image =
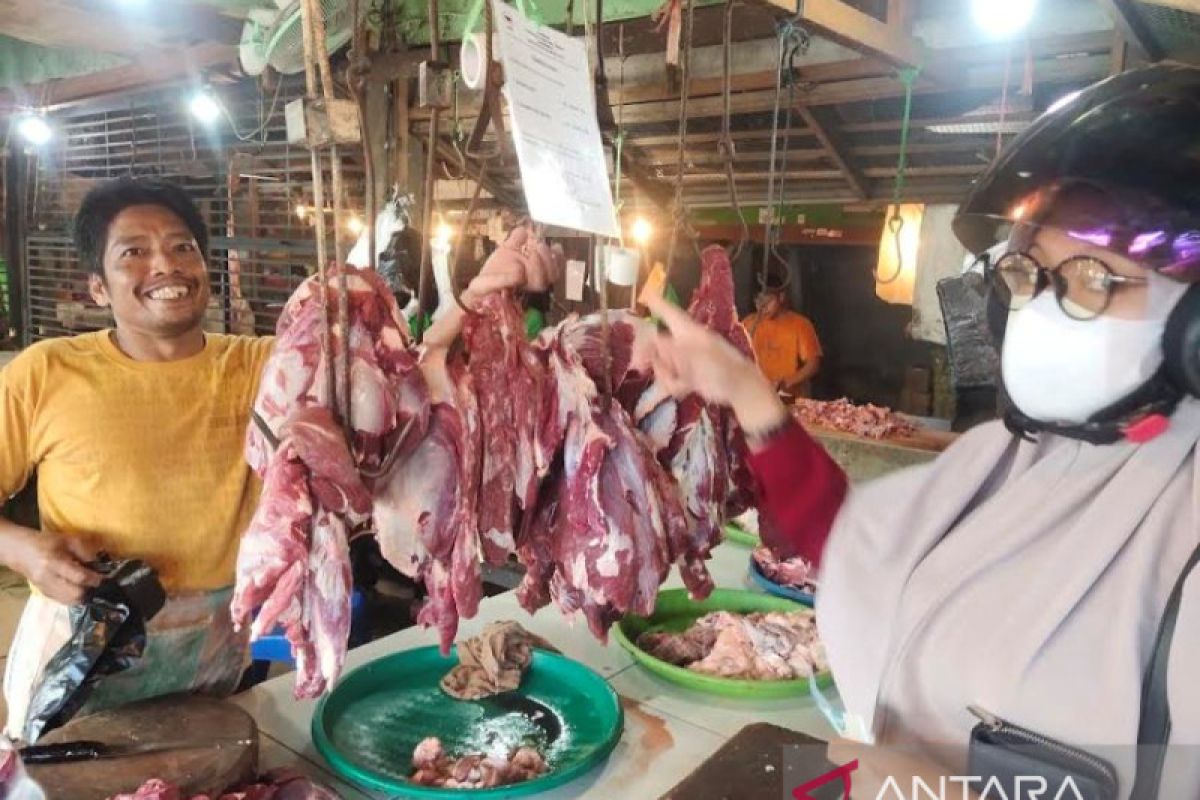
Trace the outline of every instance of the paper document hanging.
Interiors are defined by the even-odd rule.
[[[511,115],[513,133],[527,205],[531,215],[536,221],[616,238],[619,233],[597,115],[585,42],[527,20],[514,8],[502,2],[494,2],[505,81],[505,91]]]

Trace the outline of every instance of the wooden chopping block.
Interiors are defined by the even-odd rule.
[[[108,759],[61,764],[28,766],[29,775],[42,786],[48,798],[56,800],[101,800],[123,792],[132,792],[149,778],[160,778],[180,787],[185,798],[197,794],[216,794],[228,787],[253,780],[258,770],[258,728],[252,717],[239,707],[223,700],[191,695],[176,695],[140,702],[78,718],[44,736],[37,744],[49,744],[81,740],[93,740],[114,744],[151,744],[157,742],[197,741],[198,747]],[[227,743],[238,740],[249,740],[249,745]],[[213,745],[215,740],[224,740],[227,744]]]
[[[793,789],[835,768],[825,759],[826,743],[798,732],[766,723],[757,723],[744,727],[686,778],[662,796],[659,800],[777,800],[790,796]],[[810,793],[818,800],[842,797],[840,781],[836,781]],[[794,756],[785,759],[784,746],[795,747]]]

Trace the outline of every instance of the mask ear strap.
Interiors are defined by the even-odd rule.
[[[1200,283],[1191,286],[1171,311],[1164,328],[1163,341],[1164,362],[1168,378],[1182,391],[1200,397]]]

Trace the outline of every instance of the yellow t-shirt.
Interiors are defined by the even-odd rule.
[[[821,346],[814,327],[806,317],[791,311],[783,311],[775,317],[759,319],[759,315],[753,314],[746,318],[744,324],[751,336],[754,351],[762,372],[773,384],[796,373],[802,365],[822,355]]]
[[[274,339],[208,334],[204,350],[195,356],[174,362],[138,362],[121,353],[106,331],[41,342],[22,352],[0,372],[0,489],[7,498],[21,489],[36,469],[42,528],[70,535],[79,535],[116,558],[141,558],[157,569],[168,592],[221,589],[233,582],[238,541],[257,504],[260,483],[243,459],[243,443],[252,403]]]

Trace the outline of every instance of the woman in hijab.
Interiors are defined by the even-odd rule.
[[[679,393],[694,392],[733,408],[751,438],[767,543],[781,556],[802,555],[819,564],[818,621],[846,713],[836,724],[843,736],[918,756],[929,774],[960,776],[1073,775],[1103,797],[1200,797],[1200,761],[1181,748],[1200,741],[1200,641],[1200,578],[1190,572],[1200,551],[1200,286],[1200,69],[1160,65],[1111,78],[1057,104],[1025,132],[979,182],[954,223],[957,236],[977,254],[1007,238],[1009,251],[988,267],[1002,335],[1002,377],[1011,408],[1003,420],[973,428],[935,461],[849,490],[839,469],[793,420],[755,369],[726,344],[662,302],[651,308],[670,329],[652,345],[656,374]],[[1034,766],[1005,748],[1015,741],[1028,745]],[[843,747],[840,754],[871,760],[868,751]]]

